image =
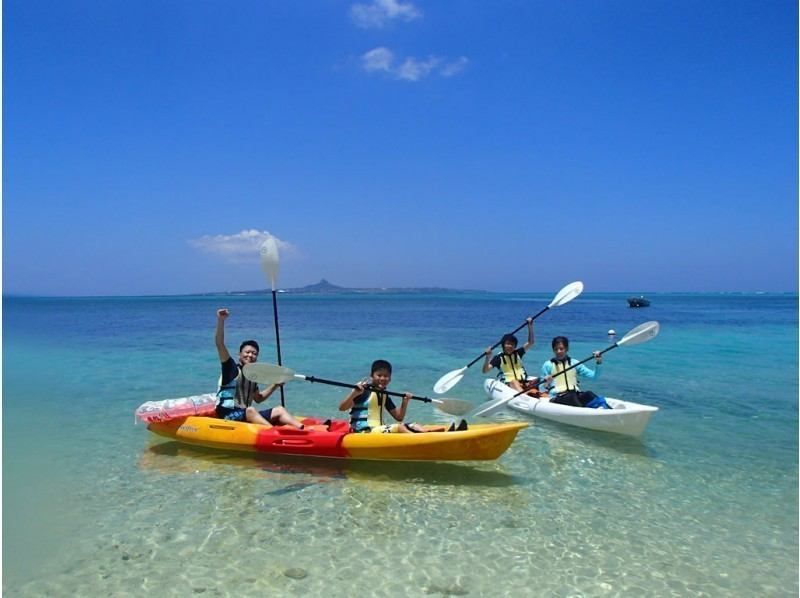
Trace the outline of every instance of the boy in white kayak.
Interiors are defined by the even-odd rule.
[[[528,336],[527,342],[517,350],[518,340],[513,334],[507,334],[502,337],[501,342],[502,351],[492,358],[492,346],[485,351],[485,361],[482,368],[483,373],[487,373],[494,368],[500,369],[498,378],[508,386],[519,392],[525,390],[528,395],[538,397],[537,378],[529,379],[521,359],[534,343],[533,317],[527,318]]]
[[[256,363],[260,347],[255,340],[247,340],[241,343],[237,363],[231,356],[224,343],[224,323],[230,313],[227,308],[217,309],[217,320],[215,334],[215,341],[221,364],[222,373],[220,387],[217,393],[216,415],[220,418],[235,421],[243,421],[264,425],[289,425],[299,429],[304,429],[304,425],[290,414],[282,405],[259,411],[251,404],[264,402],[279,386],[273,385],[260,392],[257,384],[244,377],[242,367],[248,363]]]
[[[415,423],[402,423],[412,394],[404,393],[400,407],[396,406],[390,397],[384,392],[391,381],[392,367],[387,360],[377,360],[372,363],[370,377],[357,383],[355,387],[338,406],[340,411],[349,411],[351,431],[357,433],[416,433],[445,431],[445,426],[421,426]],[[383,413],[385,409],[399,423],[391,424],[384,424]],[[466,421],[462,420],[459,430],[467,429]],[[455,430],[455,424],[450,427]]]
[[[602,362],[602,354],[597,351],[593,352],[597,368],[593,370],[581,364],[574,368],[569,369],[573,364],[573,360],[568,356],[569,341],[567,337],[558,336],[552,339],[551,345],[554,352],[554,357],[544,363],[541,370],[541,376],[544,382],[548,384],[549,394],[551,403],[580,407],[601,408],[610,408],[603,398],[590,391],[581,391],[579,385],[579,377],[595,379],[599,376],[599,367]]]

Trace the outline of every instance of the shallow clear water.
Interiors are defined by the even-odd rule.
[[[642,439],[631,439],[534,420],[499,460],[486,463],[345,463],[321,460],[252,457],[195,449],[153,437],[142,424],[134,425],[133,410],[144,401],[210,392],[219,373],[213,337],[216,307],[227,305],[232,311],[226,336],[231,349],[250,336],[262,341],[261,361],[274,362],[272,308],[269,296],[71,299],[5,298],[3,308],[3,590],[12,596],[135,595],[353,595],[404,595],[795,596],[798,592],[798,360],[797,295],[653,295],[650,308],[629,309],[622,294],[588,294],[544,314],[536,322],[537,343],[525,359],[532,371],[550,356],[549,341],[556,333],[570,336],[572,356],[582,358],[611,344],[606,332],[613,327],[619,336],[645,320],[659,320],[662,332],[650,343],[608,351],[602,376],[591,384],[592,391],[660,407]],[[553,295],[474,294],[470,295],[279,296],[283,363],[301,373],[350,382],[364,376],[374,358],[387,358],[396,366],[391,388],[426,395],[439,376],[472,360],[489,344],[549,303]],[[334,418],[342,390],[298,381],[286,387],[287,406],[294,412]],[[448,396],[484,401],[479,362]],[[448,418],[426,405],[413,402],[408,420],[449,422]],[[505,411],[496,420],[526,419]]]

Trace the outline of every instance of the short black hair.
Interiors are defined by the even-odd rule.
[[[253,346],[256,350],[256,351],[260,353],[260,348],[258,344],[255,340],[246,340],[241,343],[241,344],[239,348],[239,352],[241,353],[245,346]]]
[[[554,350],[557,344],[563,344],[565,348],[569,348],[569,341],[567,337],[563,336],[555,336],[552,341],[551,346]]]
[[[372,374],[380,370],[387,370],[391,375],[392,371],[392,367],[391,363],[385,360],[379,359],[373,362],[371,366],[371,374]]]
[[[501,339],[501,345],[507,343],[505,342],[510,341],[515,347],[518,345],[518,341],[517,337],[512,334],[505,334]]]

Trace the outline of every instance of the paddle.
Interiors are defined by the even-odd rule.
[[[565,375],[566,372],[575,368],[615,348],[620,346],[640,344],[651,340],[659,333],[659,323],[656,321],[650,321],[639,325],[630,331],[618,341],[606,348],[578,362],[571,365],[560,372],[556,375]],[[523,390],[514,395],[514,398],[528,391]],[[540,384],[546,382],[543,379]]]
[[[451,371],[440,377],[432,389],[438,394],[442,394],[448,391],[461,381],[465,374],[468,368],[484,357],[485,353],[481,354],[465,366],[459,369]],[[583,282],[577,281],[567,285],[558,292],[550,304],[530,318],[534,320],[551,308],[560,306],[565,304],[577,297],[583,290]],[[510,334],[514,334],[527,325],[527,317],[521,325]],[[490,347],[494,349],[501,344],[500,340]]]
[[[299,374],[291,369],[277,365],[262,363],[249,363],[244,366],[243,371],[246,378],[255,382],[266,384],[282,384],[294,380],[302,380],[347,388],[357,388],[354,384],[340,382]],[[412,399],[434,404],[442,412],[458,416],[465,414],[473,408],[473,404],[469,401],[457,399],[434,399],[411,395]],[[382,390],[387,394],[392,396],[403,397],[403,393]],[[365,384],[365,388],[370,386]]]
[[[640,344],[648,341],[655,337],[659,331],[659,323],[656,321],[649,321],[638,326],[631,330],[618,341],[598,353],[601,355],[615,348],[620,346]],[[471,417],[480,416],[486,417],[501,409],[511,400],[527,392],[527,390],[523,390],[510,397],[501,397],[484,403],[478,406],[474,412],[470,414]],[[561,375],[565,372],[575,368],[595,358],[595,354],[592,355],[581,361],[573,364],[558,374]],[[544,383],[545,379],[541,379],[540,384]]]
[[[279,330],[279,324],[277,307],[276,284],[279,268],[279,256],[277,244],[273,236],[269,236],[262,244],[260,250],[262,268],[269,280],[271,285],[273,309],[276,339],[277,357],[278,365],[282,364]],[[281,406],[285,406],[284,388],[280,386],[280,394]]]

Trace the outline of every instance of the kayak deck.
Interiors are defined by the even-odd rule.
[[[637,437],[643,434],[653,414],[658,411],[657,407],[611,398],[606,399],[612,409],[596,409],[558,404],[524,395],[514,397],[516,391],[496,380],[486,380],[484,387],[488,395],[495,400],[508,399],[507,406],[514,410],[531,416],[587,429]]]
[[[499,424],[474,424],[464,431],[396,434],[354,434],[349,432],[349,421],[335,420],[328,425],[315,418],[300,418],[308,429],[300,430],[286,426],[269,426],[197,416],[190,416],[163,422],[149,423],[148,429],[158,435],[189,444],[225,450],[346,459],[372,460],[431,461],[494,460],[507,450],[520,430],[529,425],[525,421]]]

